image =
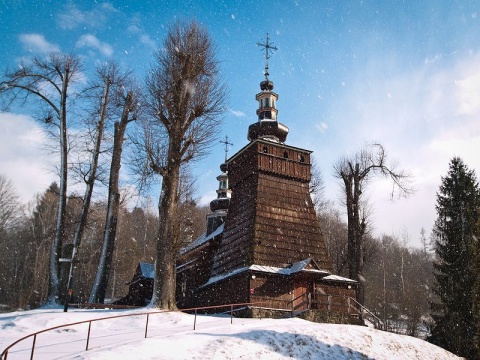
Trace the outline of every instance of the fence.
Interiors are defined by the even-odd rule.
[[[288,302],[288,308],[290,309],[292,317],[306,310],[322,310],[340,312],[350,315],[357,315],[364,319],[366,319],[374,324],[375,328],[382,330],[384,329],[384,324],[374,313],[351,297],[342,295],[332,295],[317,293],[303,293],[294,299]]]
[[[162,314],[172,312],[178,312],[181,310],[174,310],[168,311],[161,311],[145,312],[132,314],[128,314],[106,317],[65,324],[42,330],[28,335],[17,340],[4,349],[0,356],[0,360],[7,360],[9,350],[17,344],[30,338],[32,338],[32,342],[30,356],[30,360],[34,359],[35,347],[38,335],[47,332],[67,327],[83,324],[88,324],[88,329],[86,337],[86,342],[85,351],[89,351],[89,345],[91,334],[91,326],[93,322],[103,321],[113,319],[136,316],[146,316],[144,338],[147,338],[149,321],[150,316],[158,314]],[[239,303],[237,304],[233,304],[187,309],[182,309],[181,312],[189,312],[194,315],[193,330],[196,330],[197,316],[198,312],[215,309],[229,308],[223,313],[230,313],[230,323],[233,324],[233,313],[248,306],[264,304],[262,303]]]

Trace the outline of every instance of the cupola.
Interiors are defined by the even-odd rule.
[[[225,162],[220,165],[221,174],[217,176],[217,180],[219,185],[216,191],[218,197],[210,202],[210,207],[211,213],[207,217],[207,235],[208,235],[217,229],[221,225],[224,223],[228,210],[230,204],[231,194],[231,190],[229,189],[228,176],[228,165],[226,164],[228,149],[228,145],[234,145],[228,142],[228,138],[226,135],[225,140],[221,141],[225,146]]]
[[[268,60],[270,57],[272,52],[278,50],[269,40],[268,33],[267,35],[265,43],[257,43],[257,45],[263,47],[265,52],[265,79],[260,84],[260,93],[256,94],[256,99],[258,102],[258,108],[256,112],[259,121],[249,126],[248,135],[248,140],[253,141],[259,138],[276,142],[285,143],[288,132],[288,127],[278,122],[277,117],[278,111],[276,107],[278,96],[273,90],[274,86],[273,82],[268,78],[269,74]]]

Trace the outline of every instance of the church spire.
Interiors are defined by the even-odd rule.
[[[254,124],[250,125],[248,133],[248,140],[253,141],[259,138],[272,141],[284,143],[288,132],[288,127],[278,122],[277,117],[278,111],[276,107],[276,103],[279,95],[273,92],[274,84],[269,78],[269,70],[268,61],[274,51],[279,49],[271,43],[267,32],[266,41],[264,42],[258,42],[257,45],[262,47],[265,54],[265,79],[260,84],[261,92],[255,95],[259,105],[256,113],[258,117],[258,122]]]

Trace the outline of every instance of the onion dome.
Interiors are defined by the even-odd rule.
[[[226,169],[226,165],[224,162],[220,167],[223,173],[216,177],[220,185],[216,191],[217,193],[217,199],[212,200],[210,203],[210,209],[212,212],[216,212],[220,211],[225,212],[228,210],[231,195],[231,191],[228,187],[228,175],[224,169]]]
[[[268,77],[267,79],[261,82],[260,85],[260,89],[263,91],[272,91],[274,87],[274,85],[272,81],[268,80]]]

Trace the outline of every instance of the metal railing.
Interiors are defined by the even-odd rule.
[[[382,330],[384,329],[384,324],[374,313],[351,297],[343,295],[333,295],[317,293],[312,293],[306,292],[287,302],[287,307],[290,311],[292,317],[307,310],[316,309],[324,309],[328,311],[332,311],[336,308],[346,308],[347,315],[357,315],[372,322],[375,328]]]
[[[350,298],[360,309],[362,317],[362,318],[366,318],[373,323],[375,328],[381,330],[385,330],[383,321],[374,314],[374,313],[364,306],[356,301],[355,299],[351,298]]]
[[[89,351],[89,344],[91,336],[91,327],[92,323],[102,321],[120,318],[136,316],[146,316],[144,338],[147,338],[148,334],[149,318],[151,315],[175,312],[190,312],[194,315],[193,330],[196,330],[197,316],[198,312],[208,310],[226,308],[230,308],[225,313],[230,313],[230,323],[233,324],[233,314],[234,312],[249,306],[263,304],[263,302],[258,302],[254,303],[242,303],[195,308],[176,310],[166,310],[146,312],[131,314],[126,314],[106,317],[87,320],[60,325],[35,332],[21,338],[7,346],[0,355],[0,360],[7,360],[9,351],[13,347],[19,343],[32,337],[32,342],[30,354],[30,359],[34,359],[35,348],[38,335],[43,333],[62,328],[88,323],[88,329],[86,339],[85,351]]]

